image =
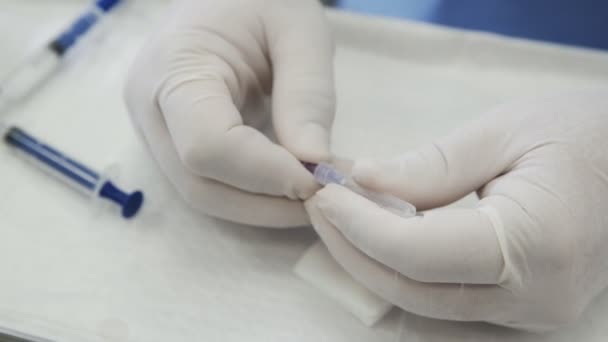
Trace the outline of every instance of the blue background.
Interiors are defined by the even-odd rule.
[[[336,6],[350,10],[371,14],[413,19],[469,29],[481,30],[519,37],[608,50],[608,0],[336,0]]]

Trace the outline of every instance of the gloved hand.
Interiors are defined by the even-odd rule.
[[[126,90],[126,101],[132,118],[164,172],[182,195],[193,206],[213,216],[247,224],[276,227],[304,225],[309,222],[302,200],[310,197],[318,188],[312,176],[302,167],[298,159],[313,162],[329,159],[329,136],[334,114],[333,44],[318,0],[187,0],[177,2],[168,19],[159,32],[153,35],[134,63]],[[278,143],[274,142],[261,132],[261,127],[268,118],[264,104],[270,93],[272,97],[272,119]]]
[[[476,190],[481,200],[475,209],[436,209],[410,219],[402,219],[340,186],[327,186],[306,203],[314,226],[336,260],[359,281],[385,299],[412,313],[443,319],[469,321],[485,321],[507,326],[532,330],[547,330],[575,320],[587,305],[608,283],[608,101],[608,89],[588,93],[545,98],[503,106],[448,136],[418,150],[391,160],[358,160],[352,173],[357,182],[374,190],[390,192],[424,209],[444,206]]]

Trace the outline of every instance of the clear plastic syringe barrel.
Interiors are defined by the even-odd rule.
[[[122,0],[97,0],[92,7],[86,11],[52,41],[48,46],[34,54],[13,70],[0,81],[0,110],[3,110],[27,97],[39,87],[57,68],[60,63],[62,56],[75,45],[79,39],[85,35],[97,24],[104,14],[115,8]]]
[[[27,59],[27,61],[9,73],[4,79],[0,81],[0,108],[6,107],[25,98],[46,80],[58,66],[60,62],[60,57],[48,49],[44,49]]]
[[[4,140],[12,147],[19,151],[21,155],[32,161],[41,169],[59,179],[73,188],[91,197],[95,196],[99,188],[102,177],[96,172],[47,145],[40,142],[19,128],[16,127],[4,128]]]
[[[357,184],[351,177],[344,176],[330,165],[322,163],[316,165],[307,163],[304,163],[305,167],[311,171],[312,171],[316,181],[322,185],[333,184],[338,184],[346,187],[352,191],[364,197],[377,204],[381,207],[395,214],[404,218],[409,218],[416,215],[416,210],[415,206],[392,195],[387,193],[382,193],[366,189]]]

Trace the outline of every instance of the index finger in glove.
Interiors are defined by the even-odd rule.
[[[500,245],[492,220],[482,211],[475,209],[445,209],[426,213],[422,216],[405,219],[391,213],[366,199],[355,194],[343,187],[330,185],[318,193],[318,205],[323,214],[342,234],[351,243],[372,258],[412,279],[424,282],[444,283],[499,284],[504,272],[504,263]]]
[[[512,293],[496,285],[482,285],[431,283],[419,282],[401,274],[395,270],[370,257],[353,245],[324,215],[319,207],[320,196],[315,196],[306,202],[306,207],[314,227],[338,263],[359,282],[386,300],[410,312],[432,318],[466,321],[504,321],[509,304],[512,300]]]

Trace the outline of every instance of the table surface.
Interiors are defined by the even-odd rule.
[[[538,336],[480,323],[457,323],[438,321],[394,312],[371,330],[292,274],[292,267],[305,249],[317,239],[312,229],[276,230],[247,227],[216,220],[191,211],[174,192],[132,130],[121,96],[123,80],[137,50],[152,29],[160,24],[165,1],[133,1],[119,9],[108,21],[68,57],[60,71],[31,100],[4,117],[99,170],[110,163],[121,164],[121,184],[144,189],[148,199],[138,219],[124,222],[115,212],[94,212],[86,200],[14,157],[4,146],[0,147],[0,262],[0,326],[63,341],[239,341],[243,340],[336,341],[570,341],[575,340],[604,341],[608,333],[608,295],[598,298],[579,323],[554,334]],[[336,69],[339,104],[334,136],[334,152],[347,157],[396,154],[429,141],[502,102],[543,93],[604,84],[608,73],[608,56],[602,53],[550,46],[406,22],[364,18],[331,12],[329,16],[337,42]],[[3,45],[0,73],[7,71],[33,48],[43,43],[80,9],[81,1],[2,1],[0,17],[0,41]]]

